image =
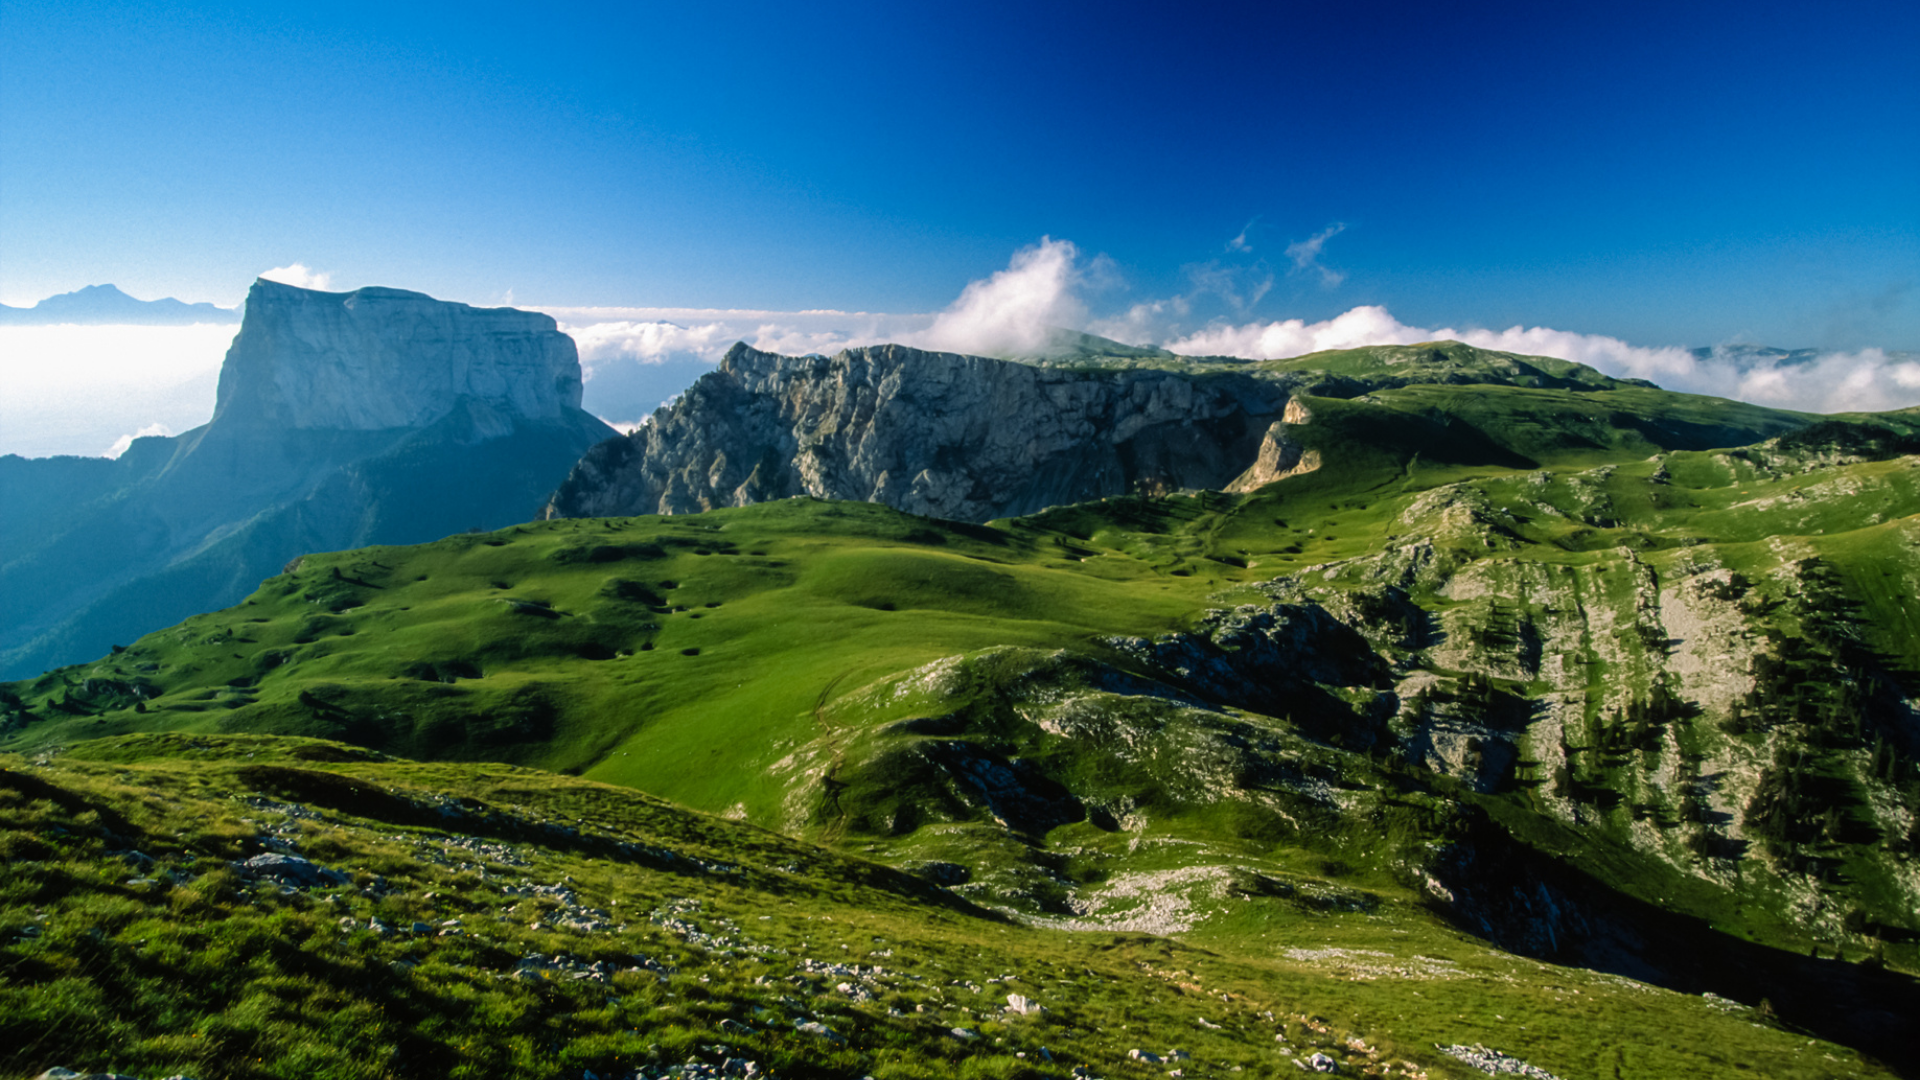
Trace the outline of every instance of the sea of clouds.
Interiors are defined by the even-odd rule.
[[[930,349],[1004,356],[1038,351],[1057,327],[1084,330],[1135,345],[1158,345],[1182,354],[1277,359],[1328,349],[1453,339],[1492,349],[1580,361],[1613,376],[1648,379],[1668,389],[1813,412],[1876,411],[1920,405],[1920,359],[1875,349],[1782,359],[1731,346],[1700,355],[1680,346],[1643,346],[1607,336],[1536,327],[1420,327],[1402,323],[1383,306],[1360,306],[1323,321],[1216,318],[1192,325],[1199,292],[1225,298],[1228,311],[1244,312],[1258,302],[1272,281],[1237,281],[1217,269],[1193,268],[1194,292],[1133,303],[1115,313],[1096,315],[1088,298],[1111,293],[1116,271],[1103,258],[1086,258],[1070,241],[1045,238],[1015,253],[1006,268],[968,284],[951,304],[935,313],[900,314],[831,310],[788,311],[629,307],[544,307],[577,342],[586,378],[584,406],[616,427],[629,430],[717,363],[734,342],[795,356],[890,342]],[[219,364],[235,330],[232,326],[150,327],[0,326],[0,453],[116,455],[137,435],[183,432],[210,419]],[[1294,270],[1337,285],[1339,275],[1318,262],[1323,244],[1340,230],[1337,224],[1286,249]],[[262,275],[310,287],[329,288],[328,276],[296,263]]]

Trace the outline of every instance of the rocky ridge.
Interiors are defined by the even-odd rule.
[[[879,502],[920,515],[978,522],[1111,495],[1226,487],[1257,462],[1288,399],[1286,381],[1242,373],[1067,370],[890,345],[848,350],[834,356],[789,357],[755,350],[741,344],[675,403],[632,434],[594,447],[547,502],[546,518],[693,512],[796,496]]]

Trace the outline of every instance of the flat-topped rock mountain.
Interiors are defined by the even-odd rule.
[[[926,516],[982,521],[1105,496],[1227,486],[1254,463],[1270,427],[1279,421],[1288,399],[1286,382],[1233,371],[1069,370],[889,345],[843,351],[833,357],[777,355],[740,344],[673,404],[630,435],[603,443],[587,454],[548,502],[546,517],[566,517],[695,512],[799,495],[878,502]]]
[[[0,668],[9,677],[90,656],[196,613],[232,603],[299,554],[382,543],[411,543],[527,519],[582,453],[614,431],[581,409],[581,372],[573,343],[548,316],[509,309],[479,309],[392,288],[325,293],[259,280],[248,295],[246,318],[223,364],[215,417],[178,437],[140,438],[118,459],[0,457]]]
[[[371,430],[426,426],[451,413],[461,401],[505,418],[553,420],[581,406],[582,380],[576,347],[550,316],[508,308],[484,309],[440,301],[420,293],[374,286],[346,293],[325,293],[262,280],[254,284],[246,301],[246,319],[221,369],[215,421],[279,425],[303,429]]]

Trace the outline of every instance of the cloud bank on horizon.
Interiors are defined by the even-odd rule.
[[[1478,347],[1579,361],[1616,377],[1648,379],[1667,389],[1812,412],[1877,411],[1920,405],[1920,359],[1873,348],[1784,361],[1728,348],[1701,355],[1684,347],[1635,345],[1610,336],[1518,325],[1502,330],[1402,324],[1385,306],[1359,305],[1329,319],[1214,319],[1196,327],[1189,324],[1200,296],[1211,293],[1242,315],[1265,293],[1272,277],[1242,279],[1216,266],[1191,267],[1189,293],[1139,301],[1114,316],[1096,317],[1088,297],[1113,291],[1116,272],[1104,258],[1086,258],[1070,240],[1045,238],[1013,255],[1007,267],[968,284],[951,304],[938,312],[901,314],[831,310],[792,311],[630,307],[543,307],[578,344],[586,380],[585,407],[618,428],[631,429],[714,365],[737,340],[772,353],[809,354],[891,342],[928,349],[1005,356],[1038,351],[1055,328],[1082,330],[1134,345],[1156,345],[1181,354],[1283,359],[1329,349],[1456,339]],[[232,326],[179,327],[55,326],[0,327],[0,453],[118,455],[136,436],[186,431],[211,417],[219,365],[234,332]],[[1320,261],[1327,241],[1345,227],[1336,223],[1284,249],[1294,272],[1337,286],[1341,273]],[[333,288],[331,275],[295,262],[259,276],[307,288]],[[1250,251],[1247,229],[1227,247]]]
[[[236,329],[232,324],[199,324],[180,326],[69,325],[0,327],[0,451],[30,457],[61,455],[118,456],[137,435],[180,433],[207,422],[214,410],[218,372]]]
[[[1198,292],[1232,290],[1215,268],[1194,268],[1195,293],[1136,302],[1120,315],[1094,319],[1085,298],[1091,284],[1112,274],[1099,260],[1086,260],[1069,240],[1045,239],[1014,254],[1007,268],[969,284],[951,306],[933,314],[899,315],[833,311],[782,312],[718,310],[547,308],[579,342],[590,385],[626,364],[715,363],[736,340],[767,351],[802,354],[891,342],[932,349],[1002,356],[1038,351],[1054,326],[1082,330],[1134,345],[1156,345],[1181,354],[1281,360],[1323,350],[1453,339],[1482,348],[1577,361],[1616,377],[1648,379],[1667,389],[1812,412],[1879,411],[1920,405],[1920,360],[1878,349],[1821,354],[1809,361],[1785,362],[1724,347],[1702,357],[1681,346],[1639,346],[1610,336],[1517,325],[1503,330],[1414,326],[1400,322],[1385,306],[1363,305],[1326,320],[1215,321],[1197,328],[1183,328]],[[1294,270],[1337,285],[1342,275],[1319,261],[1326,242],[1345,227],[1337,223],[1285,250]],[[1226,299],[1237,309],[1252,302],[1230,291]],[[1246,230],[1228,245],[1247,249]]]

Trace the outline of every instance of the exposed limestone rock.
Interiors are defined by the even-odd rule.
[[[245,319],[221,369],[215,417],[220,420],[307,429],[367,430],[425,427],[450,413],[463,396],[501,418],[552,420],[581,405],[582,379],[575,347],[550,316],[508,308],[480,309],[398,289],[370,287],[347,293],[325,293],[258,279],[248,294]]]
[[[917,514],[977,522],[1105,496],[1222,487],[1249,467],[1287,398],[1284,383],[1231,373],[1193,375],[1153,370],[1097,372],[1051,369],[1013,362],[888,346],[849,350],[832,357],[787,357],[737,345],[719,366],[639,431],[593,448],[549,501],[546,517],[684,513],[800,495],[880,502]]]
[[[1271,424],[1262,440],[1255,462],[1226,488],[1231,492],[1248,492],[1281,479],[1317,470],[1321,463],[1319,450],[1304,448],[1288,436],[1288,427],[1298,421],[1284,420]],[[1285,416],[1299,415],[1310,417],[1310,413],[1296,401],[1288,401]]]

